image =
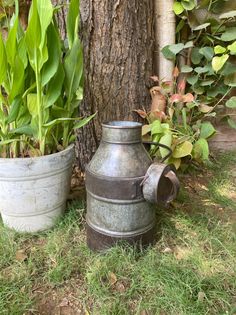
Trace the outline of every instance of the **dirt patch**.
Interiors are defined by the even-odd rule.
[[[88,311],[84,307],[83,302],[78,297],[77,290],[83,290],[83,283],[81,280],[71,279],[70,278],[70,282],[74,284],[72,285],[68,283],[59,288],[49,288],[51,287],[39,288],[34,291],[35,305],[35,309],[31,311],[28,315],[34,315],[38,314],[43,315],[87,315]]]

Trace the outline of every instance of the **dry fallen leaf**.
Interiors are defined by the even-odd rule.
[[[205,293],[200,291],[198,294],[198,300],[199,302],[203,302],[206,297]]]
[[[177,260],[182,260],[188,258],[188,257],[191,253],[191,250],[186,247],[182,247],[176,246],[178,247],[175,247],[174,251],[174,255]]]
[[[172,253],[173,252],[171,248],[167,247],[161,252],[164,253]]]
[[[108,277],[108,278],[110,285],[114,285],[117,281],[117,277],[113,272],[109,272]]]
[[[115,288],[116,286],[116,291],[121,292],[119,293],[123,293],[127,290],[126,289],[123,283],[118,281],[118,283],[117,281]]]
[[[67,298],[63,298],[62,302],[58,305],[61,307],[65,307],[69,305],[69,300]]]
[[[16,252],[15,259],[20,262],[21,262],[25,261],[28,257],[25,251],[26,250],[21,249],[23,250],[19,250]]]

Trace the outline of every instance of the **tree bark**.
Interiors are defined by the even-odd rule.
[[[78,130],[78,143],[77,141],[79,167],[83,170],[91,158],[97,147],[101,136],[101,123],[105,121],[114,120],[138,120],[137,116],[132,110],[142,108],[150,108],[150,98],[148,86],[150,76],[153,75],[153,45],[154,41],[153,20],[153,0],[80,0],[81,25],[81,35],[84,51],[84,100],[80,108],[80,114],[89,116],[92,113],[97,112],[96,118],[83,128]]]
[[[52,0],[53,5],[56,6],[61,6],[61,8],[56,14],[56,16],[60,32],[61,37],[64,41],[65,40],[67,35],[66,32],[66,19],[67,15],[68,7],[70,0]]]

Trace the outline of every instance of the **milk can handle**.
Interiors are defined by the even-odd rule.
[[[173,191],[172,195],[168,198],[167,203],[171,202],[175,199],[176,199],[177,196],[180,188],[180,183],[178,178],[175,173],[175,172],[171,171],[173,170],[169,171],[166,175],[163,175],[170,180],[172,184],[173,190]]]
[[[172,154],[173,152],[171,148],[165,145],[158,142],[152,141],[144,141],[141,143],[145,144],[156,145],[163,148],[168,150],[169,152],[161,161],[162,163],[168,159]]]

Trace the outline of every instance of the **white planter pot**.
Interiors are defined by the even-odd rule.
[[[3,222],[7,226],[21,232],[36,232],[48,229],[52,227],[65,210],[67,197],[69,192],[72,167],[74,156],[74,146],[71,146],[60,152],[50,155],[40,157],[26,158],[0,158],[0,210]]]

